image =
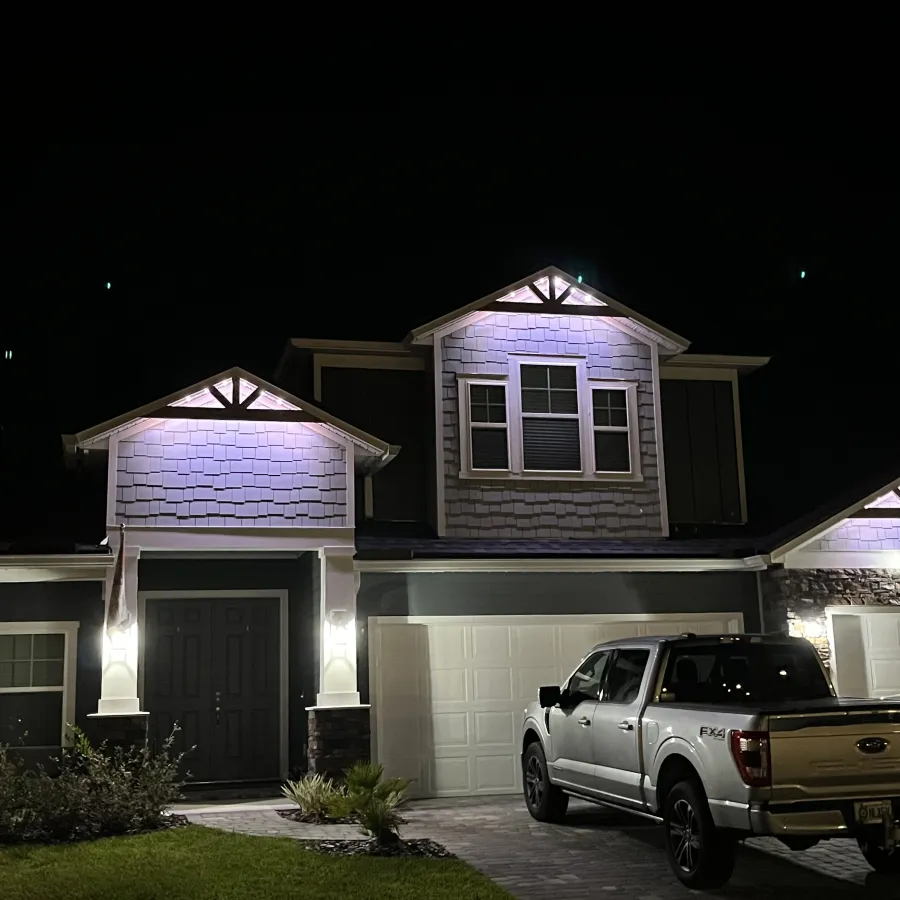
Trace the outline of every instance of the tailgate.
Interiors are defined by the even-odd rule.
[[[868,708],[801,714],[770,715],[769,722],[773,803],[833,798],[861,798],[883,796],[900,796],[900,710]]]

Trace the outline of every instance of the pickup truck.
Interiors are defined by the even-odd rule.
[[[687,886],[698,890],[720,887],[731,877],[738,841],[751,836],[775,836],[793,850],[806,850],[824,838],[855,837],[868,863],[879,873],[900,874],[900,702],[838,698],[817,652],[808,641],[788,637],[735,634],[712,636],[685,635],[617,640],[593,647],[562,686],[541,687],[538,700],[525,709],[522,748],[523,786],[528,811],[539,821],[561,822],[572,796],[662,822],[667,857],[674,874]]]

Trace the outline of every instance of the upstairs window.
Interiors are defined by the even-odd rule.
[[[592,392],[594,461],[595,472],[600,473],[612,472],[627,473],[631,471],[631,446],[629,422],[628,398],[626,389],[594,388]]]
[[[523,467],[525,471],[580,472],[582,467],[577,371],[574,365],[550,366],[524,365],[520,367]]]
[[[641,479],[637,406],[638,383],[588,378],[584,357],[545,357],[512,353],[509,358],[509,377],[458,376],[460,415],[460,475],[464,478],[510,478],[585,481],[637,481]]]
[[[492,470],[509,471],[509,450],[507,418],[506,383],[483,383],[471,382],[468,386],[470,433],[470,457],[472,470]]]

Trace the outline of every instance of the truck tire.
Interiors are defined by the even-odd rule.
[[[859,835],[858,840],[859,847],[867,862],[877,873],[887,875],[900,875],[900,846],[888,851],[875,840],[870,840],[867,835]]]
[[[560,822],[565,817],[569,799],[568,795],[550,782],[546,759],[540,743],[536,742],[529,745],[523,757],[523,783],[526,805],[531,816],[538,821],[547,822]]]
[[[663,816],[666,856],[675,875],[688,888],[702,890],[722,887],[730,878],[734,868],[737,841],[717,830],[713,821],[703,789],[696,781],[688,780],[676,783],[666,798]]]

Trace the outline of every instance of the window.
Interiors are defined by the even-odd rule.
[[[577,374],[575,366],[570,365],[552,366],[523,364],[520,368],[523,466],[525,471],[580,472],[582,467]]]
[[[0,742],[23,747],[58,747],[63,742],[66,724],[74,721],[74,671],[70,671],[74,663],[74,644],[78,622],[36,623],[20,623],[2,622],[0,626]]]
[[[471,468],[475,470],[496,470],[507,471],[509,467],[509,450],[507,422],[506,384],[477,383],[473,382],[468,384],[470,433],[471,446],[470,451]]]
[[[513,353],[509,355],[509,377],[458,375],[461,478],[499,478],[586,481],[638,481],[642,478],[637,415],[638,382],[590,379],[584,357],[558,356],[550,357]]]
[[[831,691],[814,649],[803,643],[717,643],[702,645],[678,645],[669,654],[660,695],[660,702],[703,703],[749,703],[816,700],[831,697]]]
[[[602,651],[589,656],[572,676],[568,685],[568,694],[581,696],[598,701],[603,684],[607,666],[612,655],[611,651]]]
[[[649,649],[635,648],[618,651],[615,661],[609,673],[606,696],[603,698],[606,702],[624,704],[631,704],[638,700],[642,681],[649,659],[650,653]]]
[[[628,400],[626,389],[594,388],[592,392],[593,419],[594,465],[595,472],[629,472],[631,468],[631,460]]]

